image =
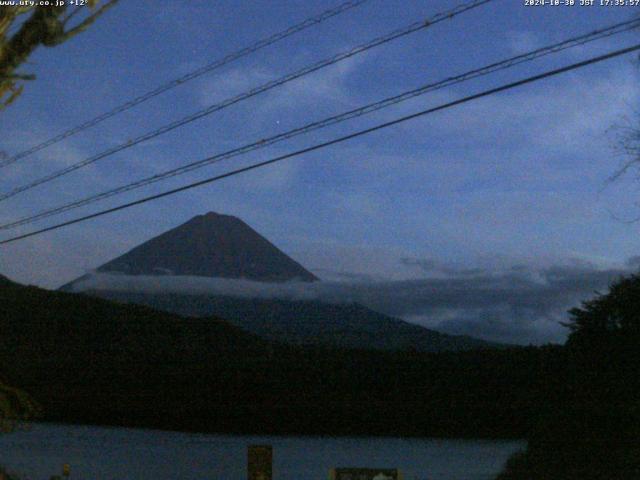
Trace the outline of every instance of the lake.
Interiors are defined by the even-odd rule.
[[[52,474],[59,474],[64,463],[71,464],[71,479],[78,480],[117,479],[154,480],[158,479],[185,480],[189,479],[246,480],[246,466],[247,446],[253,444],[273,444],[274,480],[327,479],[330,467],[378,467],[401,468],[405,480],[488,480],[498,473],[511,453],[525,446],[525,442],[507,441],[378,438],[368,437],[353,438],[337,437],[279,437],[194,434],[149,430],[49,424],[35,424],[28,430],[0,436],[0,464],[33,480],[48,480]]]

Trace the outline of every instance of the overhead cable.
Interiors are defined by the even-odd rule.
[[[640,43],[633,46],[611,52],[563,67],[532,76],[475,94],[390,121],[299,150],[264,161],[240,168],[163,192],[60,223],[44,228],[16,236],[0,241],[0,245],[11,243],[92,219],[166,197],[260,168],[277,163],[290,158],[296,157],[356,138],[411,120],[498,93],[591,65],[623,55],[640,50]]]
[[[640,19],[635,19],[603,28],[525,53],[515,56],[432,83],[402,93],[385,99],[284,132],[268,138],[264,138],[249,144],[172,169],[93,195],[30,215],[9,223],[0,225],[0,231],[28,224],[112,197],[130,191],[180,175],[235,157],[323,128],[330,126],[380,110],[430,92],[513,67],[542,57],[631,30],[640,27]]]
[[[444,21],[488,3],[494,0],[474,0],[437,14],[426,20],[416,22],[347,51],[338,54],[267,83],[213,105],[147,133],[141,135],[126,142],[28,183],[13,189],[0,195],[0,201],[2,201],[63,176],[138,144],[160,136],[173,130],[247,99],[344,60],[367,51],[371,49]]]
[[[65,131],[0,162],[0,168],[10,165],[34,153],[49,147],[61,141],[96,125],[112,117],[203,75],[293,35],[315,25],[319,24],[328,19],[366,3],[371,0],[351,0],[311,17],[282,31],[260,40],[250,45],[190,72],[182,76],[165,83],[106,112]]]

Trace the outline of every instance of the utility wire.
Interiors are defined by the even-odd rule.
[[[76,163],[0,195],[0,202],[30,189],[53,180],[145,141],[152,139],[220,110],[269,90],[374,48],[410,34],[424,29],[490,2],[494,0],[473,0],[441,13],[435,15],[429,19],[416,22],[347,51],[338,54],[267,83],[208,107],[181,119],[130,140],[96,155]]]
[[[128,110],[185,83],[277,42],[340,14],[366,3],[371,0],[352,0],[313,16],[280,32],[274,34],[193,71],[166,83],[150,91],[132,99],[104,113],[40,143],[5,160],[0,162],[0,168],[10,165],[34,153],[53,145],[82,131],[92,127],[118,114]]]
[[[263,148],[288,139],[374,112],[430,92],[513,67],[523,63],[532,61],[538,58],[591,42],[622,33],[640,26],[640,19],[634,19],[603,28],[519,55],[515,56],[433,83],[428,84],[412,90],[333,116],[228,151],[126,184],[122,186],[28,216],[9,223],[0,225],[0,231],[28,224],[108,198],[216,163]]]
[[[315,151],[359,137],[411,120],[498,93],[581,68],[639,50],[640,44],[604,54],[590,59],[532,76],[450,102],[409,115],[340,137],[280,156],[215,176],[117,206],[24,234],[0,241],[0,245],[6,244],[102,216],[175,194],[256,169],[280,162],[284,160]]]

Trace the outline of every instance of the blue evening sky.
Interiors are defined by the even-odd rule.
[[[0,248],[0,273],[22,282],[55,288],[150,238],[209,210],[238,216],[320,277],[331,280],[347,277],[389,282],[438,276],[458,279],[473,270],[494,279],[522,273],[529,287],[552,286],[559,272],[576,271],[606,279],[630,268],[630,258],[640,254],[637,224],[620,221],[640,216],[640,183],[633,176],[611,184],[608,180],[625,159],[614,153],[611,127],[632,116],[639,99],[637,55],[629,55],[435,114],[348,142],[178,195]],[[5,222],[232,148],[507,57],[639,15],[640,7],[524,6],[524,0],[495,0],[485,6],[312,74],[106,159],[1,203],[0,221]],[[85,33],[55,49],[38,48],[22,71],[38,75],[13,106],[0,114],[0,150],[13,154],[166,82],[341,2],[331,1],[123,0]],[[179,87],[83,133],[0,171],[0,191],[4,192],[226,98],[398,28],[464,2],[455,0],[371,0],[366,4]],[[2,238],[159,191],[277,155],[532,74],[640,41],[637,30],[427,95],[389,109],[206,168],[29,226],[6,232]],[[499,298],[489,314],[476,304],[446,312],[442,308],[404,314],[404,318],[454,333],[470,333],[492,339],[541,342],[563,338],[556,324],[565,308],[592,291],[589,282],[541,313]],[[477,330],[490,316],[494,324]]]

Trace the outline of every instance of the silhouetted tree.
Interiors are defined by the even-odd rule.
[[[0,109],[4,108],[16,99],[24,88],[23,81],[35,79],[33,75],[23,73],[18,71],[19,67],[24,63],[38,46],[43,45],[49,47],[57,46],[84,31],[101,15],[108,9],[114,5],[119,0],[109,0],[99,8],[95,9],[100,0],[87,0],[88,9],[84,6],[77,6],[69,12],[66,3],[56,6],[0,6]],[[89,14],[71,26],[71,20],[83,10],[89,10]]]
[[[21,425],[26,421],[36,418],[41,414],[41,406],[25,392],[19,389],[12,387],[0,382],[0,432],[6,433],[12,431]]]
[[[627,340],[631,338],[637,339],[640,334],[640,275],[632,275],[620,279],[611,285],[608,293],[604,294],[597,293],[595,298],[582,303],[582,307],[574,308],[569,311],[570,321],[563,325],[571,329],[569,344],[589,339],[607,337],[621,337]]]
[[[536,425],[529,435],[527,451],[512,456],[498,480],[523,480],[547,478],[591,480],[640,479],[640,446],[636,443],[640,433],[640,375],[640,351],[640,275],[631,275],[614,282],[606,294],[597,293],[594,298],[569,311],[570,319],[565,325],[572,330],[565,348],[567,353],[563,376],[564,381],[560,388],[562,401],[539,417]]]

